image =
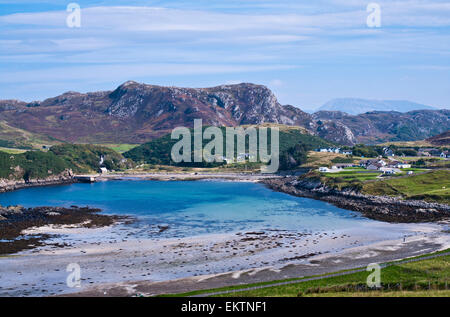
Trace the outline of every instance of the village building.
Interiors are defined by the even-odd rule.
[[[400,172],[400,170],[396,168],[384,167],[382,167],[378,170],[382,171],[385,174],[395,174]]]
[[[340,148],[322,148],[317,150],[318,152],[322,152],[335,153],[337,153],[337,154],[341,152]]]
[[[386,167],[393,168],[397,168],[398,164],[402,163],[401,162],[395,161],[390,161],[392,162],[388,162],[386,166]]]
[[[383,167],[381,164],[377,163],[371,163],[365,168],[368,170],[378,170]]]
[[[360,166],[363,167],[367,168],[371,165],[379,165],[380,167],[385,166],[388,164],[384,160],[380,159],[370,159],[368,160],[364,160],[360,161]]]
[[[337,168],[342,168],[355,167],[355,164],[351,163],[340,163],[333,165]]]

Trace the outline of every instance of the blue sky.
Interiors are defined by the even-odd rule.
[[[206,87],[229,83],[250,82],[266,85],[273,90],[282,104],[291,104],[310,111],[331,99],[345,97],[410,100],[442,108],[450,108],[450,1],[396,0],[375,2],[381,6],[381,28],[369,28],[366,23],[368,1],[354,0],[322,0],[308,1],[272,0],[124,1],[116,0],[100,1],[62,1],[0,0],[0,99],[41,100],[70,90],[83,92],[112,89],[128,80],[161,85],[193,87]],[[66,7],[71,2],[81,5],[81,28],[69,28],[66,24]]]

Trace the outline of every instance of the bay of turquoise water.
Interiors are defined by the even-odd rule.
[[[130,180],[100,182],[91,184],[75,184],[69,185],[31,188],[0,194],[0,204],[4,206],[13,205],[21,205],[26,207],[47,206],[87,206],[101,208],[106,214],[131,215],[139,220],[132,225],[144,237],[158,236],[165,237],[184,237],[214,233],[224,233],[254,230],[289,230],[307,232],[342,230],[365,227],[372,228],[382,223],[362,217],[357,213],[338,208],[327,203],[305,198],[296,197],[270,190],[261,184],[251,183],[212,181],[175,181],[171,182]],[[169,226],[169,230],[159,233],[158,226]]]

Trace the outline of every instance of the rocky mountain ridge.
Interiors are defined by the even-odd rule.
[[[203,125],[226,126],[271,123],[304,127],[312,134],[340,144],[350,145],[363,142],[375,142],[385,140],[406,140],[423,139],[450,129],[450,110],[427,110],[404,113],[394,112],[373,112],[355,116],[340,112],[328,111],[321,111],[311,115],[292,105],[281,105],[271,90],[264,86],[246,83],[205,88],[186,88],[157,86],[128,81],[113,91],[106,91],[87,93],[70,92],[42,101],[28,103],[15,100],[0,100],[0,121],[6,122],[10,126],[64,141],[82,143],[143,143],[169,132],[174,128],[180,126],[192,127],[194,119],[203,119]]]

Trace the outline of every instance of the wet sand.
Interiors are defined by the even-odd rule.
[[[48,226],[27,231],[31,233],[61,235],[48,241],[49,245],[8,257],[0,258],[0,296],[43,296],[68,294],[86,296],[133,296],[141,294],[149,296],[168,293],[181,292],[240,284],[275,280],[319,274],[364,266],[370,263],[394,260],[445,249],[450,247],[450,235],[442,231],[444,226],[437,224],[414,224],[407,227],[405,240],[389,240],[384,237],[383,230],[389,230],[389,227],[371,232],[366,227],[343,231],[313,232],[272,231],[256,232],[241,232],[182,238],[160,239],[137,239],[125,224],[95,229]],[[81,288],[69,288],[66,283],[67,275],[66,268],[69,263],[77,263],[81,268]],[[64,248],[53,246],[55,242],[65,244]]]

